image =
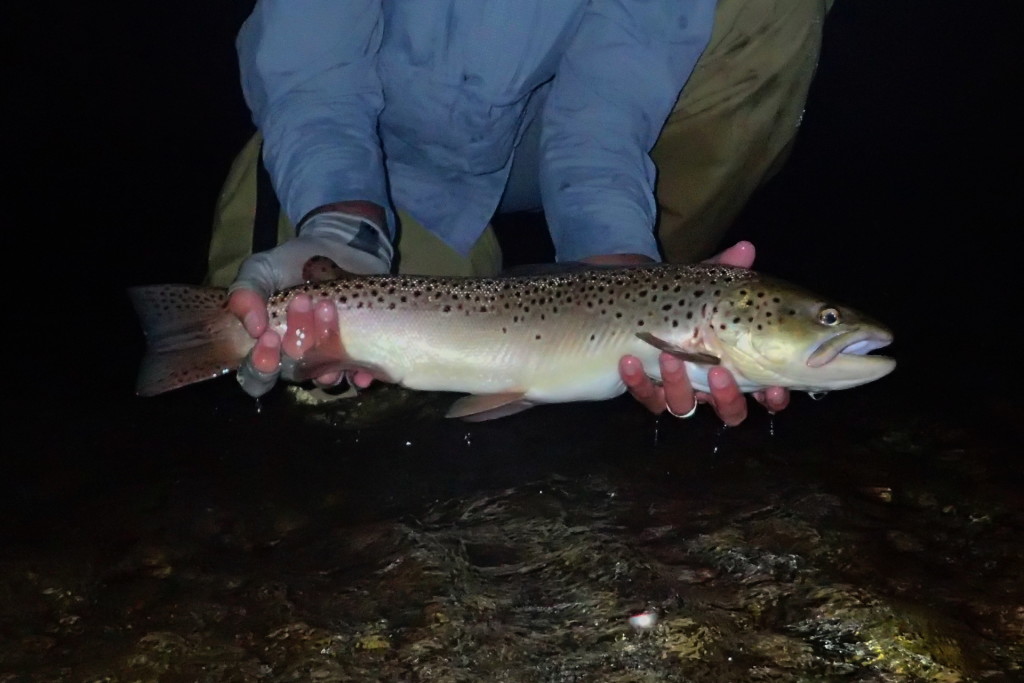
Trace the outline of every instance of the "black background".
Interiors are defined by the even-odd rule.
[[[948,393],[955,402],[974,391],[1013,391],[1018,361],[1020,239],[1019,72],[1021,58],[1016,1],[837,0],[828,20],[820,65],[795,149],[785,169],[755,195],[729,236],[754,240],[759,250],[758,267],[818,289],[875,314],[895,328],[900,370],[920,380],[922,393]],[[17,50],[7,77],[5,262],[14,369],[15,402],[24,387],[47,396],[129,397],[142,340],[123,292],[131,284],[200,280],[215,198],[232,158],[252,130],[238,86],[233,39],[252,2],[141,3],[120,7],[34,5],[7,7],[4,32]]]

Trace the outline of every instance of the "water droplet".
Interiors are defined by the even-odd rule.
[[[820,400],[826,396],[830,392],[824,391],[820,392],[807,392],[810,398],[815,401]]]

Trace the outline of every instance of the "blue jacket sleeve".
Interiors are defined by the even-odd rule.
[[[640,253],[660,261],[653,229],[657,215],[654,195],[655,169],[649,154],[686,81],[711,35],[715,0],[591,0],[558,67],[544,111],[541,144],[540,187],[546,215],[559,261],[577,260],[597,254]]]
[[[239,33],[237,41],[243,93],[264,140],[264,159],[287,216],[295,223],[315,207],[338,201],[367,200],[388,208],[382,150],[377,132],[377,119],[384,100],[375,62],[382,37],[381,0],[259,0]]]

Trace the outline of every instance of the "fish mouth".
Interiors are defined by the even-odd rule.
[[[862,330],[849,331],[838,334],[825,341],[808,357],[806,362],[807,366],[814,368],[821,367],[836,359],[840,355],[848,357],[859,356],[862,361],[894,364],[893,359],[881,355],[867,356],[870,352],[888,345],[894,340],[889,332],[882,330]]]

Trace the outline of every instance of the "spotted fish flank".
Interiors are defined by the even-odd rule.
[[[690,379],[698,389],[707,390],[707,368],[718,363],[732,371],[744,392],[775,385],[815,392],[851,387],[882,377],[895,367],[891,359],[866,353],[892,341],[887,329],[856,311],[834,304],[792,285],[746,269],[704,264],[583,269],[559,274],[498,278],[402,276],[355,276],[306,284],[277,293],[268,303],[272,329],[284,333],[287,303],[299,293],[335,302],[343,347],[330,357],[305,357],[308,368],[364,369],[381,378],[415,389],[468,392],[453,408],[453,416],[482,419],[504,415],[540,403],[607,399],[626,390],[618,374],[618,360],[625,354],[637,355],[657,379],[659,353],[665,351],[685,360]],[[132,295],[151,344],[140,373],[138,391],[143,395],[155,394],[235,370],[254,343],[227,310],[224,290],[177,285],[134,288]]]

